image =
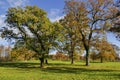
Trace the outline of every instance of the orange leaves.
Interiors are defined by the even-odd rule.
[[[71,23],[73,26],[78,24],[77,21],[72,21],[72,23]]]

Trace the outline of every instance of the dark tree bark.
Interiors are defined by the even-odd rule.
[[[86,66],[87,66],[91,65],[89,63],[89,50],[86,50]]]
[[[74,55],[72,54],[74,54],[72,50],[71,53],[71,64],[74,64]]]
[[[103,63],[103,57],[100,57],[101,63]]]
[[[46,64],[48,64],[48,60],[46,58],[45,63]]]
[[[44,61],[44,57],[40,57],[42,58],[39,58],[40,62],[40,68],[43,68]]]

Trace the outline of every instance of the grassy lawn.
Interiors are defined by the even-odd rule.
[[[14,62],[0,63],[0,80],[120,80],[120,62],[113,62],[97,63],[91,63],[91,65],[87,67],[83,65],[86,63],[81,62],[77,62],[73,65],[70,65],[70,62],[64,61],[49,61],[49,65],[46,65],[44,69],[40,69],[39,66],[39,61],[30,61],[28,62]]]

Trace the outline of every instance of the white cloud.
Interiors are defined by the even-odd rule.
[[[48,16],[52,22],[58,21],[65,16],[63,15],[59,15],[61,14],[61,10],[59,9],[52,9],[51,9],[49,14],[48,12]]]
[[[20,6],[24,6],[29,3],[29,0],[7,0],[8,3],[10,7],[15,7]]]
[[[58,16],[54,18],[50,18],[50,21],[53,22],[58,21],[63,18],[64,18],[64,14],[63,16]]]

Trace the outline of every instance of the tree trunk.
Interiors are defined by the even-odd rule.
[[[46,58],[45,63],[46,64],[48,64],[48,60]]]
[[[73,53],[74,55],[74,51],[75,43],[74,45],[73,41],[71,41],[71,51],[70,49],[71,57],[71,64],[74,64],[74,56]],[[71,37],[72,39],[72,36]]]
[[[87,49],[86,52],[86,66],[89,66],[89,49]]]
[[[74,54],[72,50],[71,53],[71,64],[74,64],[74,55],[72,54]]]
[[[44,58],[42,57],[38,59],[40,60],[40,68],[43,68]]]
[[[46,54],[45,64],[48,64],[48,59],[47,59],[49,56],[49,52],[50,48],[48,48],[46,52],[47,56]]]
[[[100,57],[101,63],[103,63],[103,57]]]
[[[74,64],[74,60],[73,55],[71,59],[71,64]]]

